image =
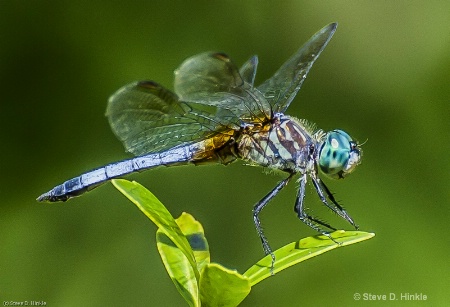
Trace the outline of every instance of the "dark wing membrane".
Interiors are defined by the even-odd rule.
[[[324,27],[318,32],[306,43],[286,62],[279,69],[273,76],[258,87],[258,89],[271,104],[274,112],[284,112],[288,107],[301,87],[310,69],[333,35],[337,27],[337,23],[333,23]]]
[[[239,119],[234,117],[232,113],[227,110],[218,107],[180,101],[176,95],[153,81],[142,81],[130,84],[117,91],[109,100],[106,114],[113,131],[123,143],[127,151],[137,155],[141,155],[165,150],[184,143],[189,143],[201,140],[232,129],[239,129]]]
[[[193,102],[210,106],[215,106],[229,111],[237,118],[241,118],[241,125],[245,123],[262,122],[270,118],[271,112],[271,107],[267,102],[259,91],[253,87],[254,74],[256,73],[257,59],[256,57],[251,58],[244,66],[241,70],[242,76],[237,68],[227,55],[220,53],[203,53],[187,59],[181,65],[175,72],[175,81],[174,85],[175,91],[182,101]]]

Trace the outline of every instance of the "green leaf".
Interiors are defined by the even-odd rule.
[[[218,264],[211,263],[206,265],[201,273],[200,282],[200,293],[202,306],[221,306],[225,307],[228,306],[236,306],[249,294],[251,287],[248,279],[234,270],[230,270]]]
[[[209,249],[202,225],[189,214],[183,213],[176,221],[158,199],[150,192],[138,183],[116,178],[113,182],[114,186],[136,205],[142,212],[158,226],[157,237],[157,246],[166,269],[178,290],[190,306],[237,306],[249,293],[252,286],[272,275],[293,265],[333,249],[363,241],[373,237],[373,233],[354,231],[335,231],[331,235],[335,241],[323,235],[305,238],[297,242],[290,243],[274,252],[276,259],[273,272],[271,270],[271,256],[266,256],[242,275],[233,270],[229,270],[218,264],[210,263],[210,256]]]
[[[164,265],[169,275],[177,289],[190,306],[201,306],[198,287],[198,282],[196,276],[197,269],[192,266],[182,251],[171,241],[169,237],[159,229],[156,235],[157,243],[157,247]]]
[[[298,263],[321,254],[339,247],[345,246],[363,241],[371,238],[376,234],[358,231],[348,231],[338,230],[331,234],[332,238],[341,244],[337,244],[326,236],[320,235],[317,236],[304,238],[297,242],[293,242],[279,249],[274,252],[276,259],[273,272],[274,274]],[[266,278],[271,276],[271,263],[272,259],[269,254],[247,270],[243,275],[249,278],[251,287]]]
[[[209,247],[208,243],[204,234],[204,230],[200,222],[196,221],[193,216],[187,213],[183,212],[181,216],[175,220],[176,221],[185,237],[186,237],[192,250],[197,264],[197,268],[200,273],[206,264],[210,263],[210,256]]]
[[[157,232],[157,246],[163,262],[169,275],[180,293],[191,306],[200,306],[200,302],[198,286],[198,282],[195,275],[195,270],[190,264],[185,256],[163,232],[159,229]],[[188,213],[183,213],[176,221],[182,232],[187,238],[192,249],[197,263],[197,270],[201,271],[204,266],[209,263],[210,259],[208,244],[204,235],[204,231],[202,225],[197,221]]]
[[[139,208],[149,219],[153,221],[157,226],[181,251],[186,257],[190,264],[194,269],[194,273],[197,279],[199,278],[199,274],[196,268],[195,258],[191,249],[188,241],[170,213],[162,203],[149,191],[144,187],[135,181],[131,182],[123,179],[115,179],[111,181],[115,187]]]

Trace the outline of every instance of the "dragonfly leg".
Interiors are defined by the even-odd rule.
[[[360,228],[356,225],[354,221],[341,205],[338,204],[333,195],[326,185],[318,178],[314,177],[316,176],[311,176],[313,183],[317,193],[323,204],[324,204],[331,210],[347,221],[353,226],[357,229]],[[325,191],[326,195],[331,202],[332,204],[328,203],[322,189]]]
[[[300,187],[298,193],[294,210],[297,214],[299,219],[304,223],[313,229],[332,240],[337,243],[331,236],[329,232],[323,229],[321,226],[325,227],[332,230],[337,230],[325,222],[322,221],[309,215],[305,212],[304,203],[305,191],[307,179],[307,174],[303,174],[300,180]]]
[[[253,211],[253,218],[256,229],[262,243],[263,248],[265,255],[271,255],[272,259],[271,270],[273,274],[273,270],[275,261],[275,256],[269,244],[267,239],[264,234],[259,216],[260,213],[264,207],[268,204],[270,200],[274,197],[287,185],[294,175],[295,174],[290,174],[287,178],[279,182],[275,188],[270,192],[254,206]]]

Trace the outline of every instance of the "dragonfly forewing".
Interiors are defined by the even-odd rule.
[[[274,75],[259,86],[258,88],[269,102],[272,105],[273,113],[280,112],[284,113],[300,89],[308,73],[312,66],[331,39],[337,28],[337,23],[333,23],[324,27],[313,36],[287,61],[280,67]]]

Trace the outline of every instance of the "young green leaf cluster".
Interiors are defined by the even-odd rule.
[[[334,241],[322,235],[305,238],[287,245],[274,252],[276,259],[272,272],[272,259],[270,255],[266,256],[251,267],[243,274],[226,268],[219,264],[210,262],[209,248],[202,225],[187,213],[183,213],[179,218],[175,219],[161,202],[149,191],[140,184],[121,179],[113,180],[114,186],[140,209],[158,228],[156,235],[157,247],[165,267],[177,289],[190,306],[238,306],[250,292],[251,287],[270,276],[293,265],[341,246],[349,245],[372,238],[375,234],[358,231],[337,231],[331,234]]]

